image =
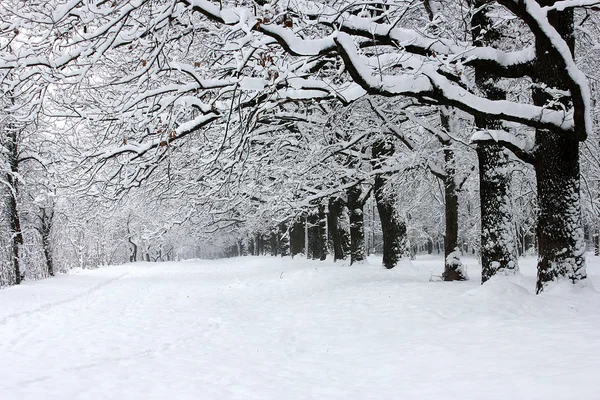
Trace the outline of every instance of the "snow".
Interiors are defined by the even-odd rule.
[[[355,71],[353,79],[369,92],[387,96],[396,96],[403,95],[417,97],[424,97],[435,96],[436,100],[442,99],[442,103],[452,105],[471,113],[481,113],[493,117],[528,124],[534,122],[555,127],[567,131],[574,129],[573,112],[549,110],[542,107],[503,100],[491,100],[479,97],[460,87],[453,84],[444,76],[438,72],[439,67],[438,63],[423,63],[422,59],[415,56],[405,58],[402,63],[403,68],[418,71],[413,74],[391,75],[374,74],[378,64],[376,60],[359,54],[352,37],[346,33],[338,32],[335,40],[348,68]]]
[[[141,263],[78,271],[0,291],[0,391],[3,399],[336,399],[545,399],[597,399],[600,343],[600,295],[592,288],[560,287],[535,296],[535,258],[521,259],[521,275],[495,278],[479,286],[480,270],[474,258],[462,258],[472,280],[465,282],[428,282],[432,274],[442,274],[443,257],[421,256],[412,262],[404,261],[396,270],[380,269],[380,259],[370,258],[368,265],[348,266],[340,263],[261,257],[164,263]],[[600,285],[600,258],[588,257],[590,278]]]
[[[525,6],[529,17],[528,24],[535,23],[559,54],[562,58],[565,64],[565,68],[574,85],[578,88],[578,95],[582,99],[583,115],[583,126],[585,130],[583,137],[578,139],[585,139],[590,132],[592,132],[593,126],[591,116],[591,95],[588,80],[584,73],[577,67],[570,49],[567,43],[548,20],[547,13],[551,9],[545,9],[540,6],[536,0],[521,0]],[[574,7],[583,5],[578,2],[562,3],[557,9],[564,9],[570,6]]]
[[[472,136],[470,140],[473,143],[490,140],[491,139],[497,142],[503,142],[508,143],[525,152],[533,152],[535,144],[533,138],[529,138],[524,136],[518,136],[506,130],[477,130]]]

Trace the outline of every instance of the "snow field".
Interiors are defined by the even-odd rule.
[[[535,259],[520,259],[523,275],[495,280],[480,286],[476,260],[464,259],[471,282],[429,282],[431,275],[441,274],[442,258],[425,256],[390,271],[378,267],[379,260],[370,258],[370,264],[349,267],[340,263],[261,257],[156,264],[142,263],[80,271],[0,291],[0,399],[488,399],[600,399],[600,295],[592,288],[576,288],[563,284],[539,296],[534,296]],[[588,272],[596,287],[600,287],[600,259],[588,256]]]

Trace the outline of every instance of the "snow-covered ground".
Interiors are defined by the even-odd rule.
[[[246,257],[236,259],[155,264],[143,263],[80,271],[0,291],[0,398],[4,400],[23,399],[360,399],[594,400],[600,397],[600,295],[594,290],[560,286],[540,296],[533,295],[535,259],[521,260],[523,277],[480,285],[476,260],[467,260],[471,281],[458,283],[430,282],[431,273],[440,274],[441,258],[423,257],[390,271],[379,268],[376,258],[368,265],[348,267],[337,263],[262,257]],[[600,259],[588,256],[588,270],[596,287],[600,289]]]

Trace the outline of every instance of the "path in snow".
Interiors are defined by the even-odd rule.
[[[540,296],[533,295],[534,279],[533,259],[523,262],[524,277],[479,286],[476,262],[468,263],[472,281],[457,283],[428,282],[432,270],[441,265],[441,259],[422,259],[389,271],[370,265],[351,267],[303,260],[250,257],[227,260],[154,264],[144,263],[73,273],[0,291],[0,399],[217,399],[528,399],[600,399],[600,344],[600,296],[595,290],[561,287]],[[600,289],[600,261],[592,257],[588,271]]]

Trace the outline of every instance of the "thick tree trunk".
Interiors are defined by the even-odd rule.
[[[442,277],[444,281],[460,281],[469,280],[460,258],[461,254],[458,244],[458,218],[459,214],[458,191],[456,180],[455,155],[450,142],[442,142],[444,157],[444,173],[445,219],[444,254],[445,255],[444,270]],[[451,128],[449,110],[442,109],[440,114],[442,127],[449,132]]]
[[[479,142],[476,149],[479,163],[481,217],[481,244],[482,284],[497,274],[510,275],[518,272],[518,266],[515,248],[515,240],[509,194],[510,186],[510,172],[508,154],[504,148],[494,142]],[[474,0],[474,7],[477,11],[472,18],[472,32],[474,44],[478,46],[498,45],[502,38],[501,32],[494,28],[494,24],[488,15],[488,7],[485,0]],[[478,89],[488,98],[492,100],[506,100],[506,92],[498,86],[498,78],[488,71],[476,69],[475,76]],[[474,119],[477,127],[481,129],[498,130],[503,129],[503,125],[500,121],[479,117]]]
[[[347,209],[345,200],[341,196],[331,197],[329,201],[328,214],[328,224],[329,236],[334,256],[334,261],[346,259],[350,251],[349,223]]]
[[[514,274],[518,271],[513,230],[512,212],[509,197],[510,177],[507,173],[509,166],[508,154],[502,146],[495,144],[481,143],[476,146],[479,163],[481,211],[481,244],[482,284],[497,274],[508,275]]]
[[[585,247],[581,217],[579,159],[579,143],[574,139],[565,137],[558,132],[539,129],[536,133],[536,170],[538,197],[538,221],[537,228],[538,250],[538,271],[536,289],[538,293],[544,290],[548,283],[564,278],[576,284],[587,277],[584,255]],[[548,41],[537,39],[536,44],[536,75],[533,80],[538,84],[533,90],[534,105],[543,106],[554,99],[544,88],[545,86],[557,88],[561,90],[570,90],[564,64],[556,50]],[[575,45],[573,9],[561,11],[552,11],[548,13],[548,20],[567,43],[573,54]],[[546,0],[537,0],[542,6],[549,5],[554,1]],[[566,105],[570,99],[561,99]]]
[[[373,190],[381,223],[383,238],[383,266],[388,269],[394,268],[400,259],[408,254],[407,233],[406,223],[401,219],[396,210],[394,195],[384,192],[385,186],[389,177],[387,174],[378,174],[374,181]],[[382,140],[375,143],[372,146],[373,167],[375,170],[381,168],[381,164],[385,158],[394,154],[394,147],[391,142]]]
[[[361,198],[362,191],[359,186],[354,186],[354,187],[347,189],[347,204],[349,212],[350,230],[350,247],[351,265],[355,263],[360,263],[366,259],[365,252],[364,220],[364,216],[363,212],[364,202]]]
[[[327,218],[324,206],[319,205],[317,209],[309,213],[308,222],[309,252],[310,256],[309,258],[314,259],[325,260],[327,255]]]
[[[577,141],[559,136],[552,132],[538,130],[536,140],[540,153],[544,155],[538,158],[536,168],[539,212],[537,229],[538,245],[538,276],[536,288],[538,293],[542,291],[547,283],[562,278],[566,278],[575,283],[587,277],[584,258],[585,244],[581,222],[581,217],[579,169],[579,145]]]
[[[306,245],[305,236],[304,216],[299,216],[294,222],[290,231],[290,252],[292,257],[298,254],[307,253],[305,249],[305,243]]]

